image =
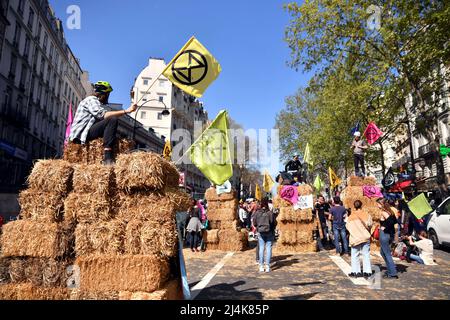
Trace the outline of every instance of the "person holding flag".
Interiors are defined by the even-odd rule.
[[[73,122],[69,139],[72,142],[78,144],[84,144],[101,137],[103,138],[104,152],[104,164],[111,165],[114,163],[113,154],[113,148],[116,142],[116,135],[118,124],[118,118],[134,112],[138,109],[136,104],[131,105],[127,110],[113,111],[107,111],[104,107],[108,102],[110,94],[113,90],[112,86],[108,82],[100,81],[94,85],[94,95],[88,97],[81,101],[76,112]]]
[[[359,132],[355,132],[354,135],[354,140],[352,143],[351,148],[353,151],[354,155],[354,159],[355,175],[358,176],[364,177],[366,175],[365,166],[365,162],[364,158],[365,152],[368,148],[367,144],[366,143],[362,138],[361,140],[361,133]]]

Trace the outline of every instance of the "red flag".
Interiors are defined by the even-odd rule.
[[[73,122],[72,108],[72,104],[70,101],[69,110],[68,116],[66,129],[65,140],[64,145],[66,146],[68,144],[71,131],[71,127]]]
[[[383,132],[378,128],[374,122],[371,122],[367,127],[364,133],[365,138],[366,136],[367,141],[370,145],[374,144],[383,134]]]

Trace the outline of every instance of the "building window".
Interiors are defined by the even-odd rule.
[[[165,86],[165,80],[159,80],[159,87],[164,88]]]
[[[30,7],[28,22],[28,26],[31,30],[31,31],[33,30],[34,18],[35,14],[32,8]]]
[[[164,96],[159,96],[159,102],[164,102]]]
[[[25,0],[19,0],[18,7],[18,12],[19,12],[21,16],[23,16],[25,3]]]
[[[16,45],[17,49],[20,42],[21,32],[21,27],[19,23],[20,22],[16,22],[15,35],[14,34],[13,44],[15,47]]]
[[[9,74],[10,78],[14,79],[15,78],[15,74],[17,65],[17,56],[16,56],[13,54],[12,53],[11,59],[10,70]]]
[[[144,111],[142,112],[141,113],[141,119],[146,119],[147,117],[147,115],[145,111]]]
[[[24,57],[27,58],[28,58],[30,49],[30,39],[27,35],[25,42],[24,53]]]
[[[45,33],[43,45],[43,50],[46,55],[47,53],[47,49],[48,39],[48,35],[46,34]]]
[[[145,85],[149,85],[149,80],[145,79],[143,81],[144,86]]]
[[[157,115],[157,119],[160,120],[164,119],[163,118],[163,117],[162,113],[158,113]]]
[[[25,86],[27,75],[27,68],[26,64],[22,64],[22,69],[20,82],[20,86],[23,88],[25,88]]]

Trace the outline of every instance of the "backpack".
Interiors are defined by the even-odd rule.
[[[257,226],[257,231],[260,233],[267,233],[271,231],[270,217],[270,213],[267,211],[263,211],[263,212],[259,214],[257,221],[258,225]]]

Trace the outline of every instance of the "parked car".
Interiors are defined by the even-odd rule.
[[[441,246],[450,246],[450,197],[445,200],[431,213],[427,228],[429,234],[429,238],[432,240],[435,250]]]

